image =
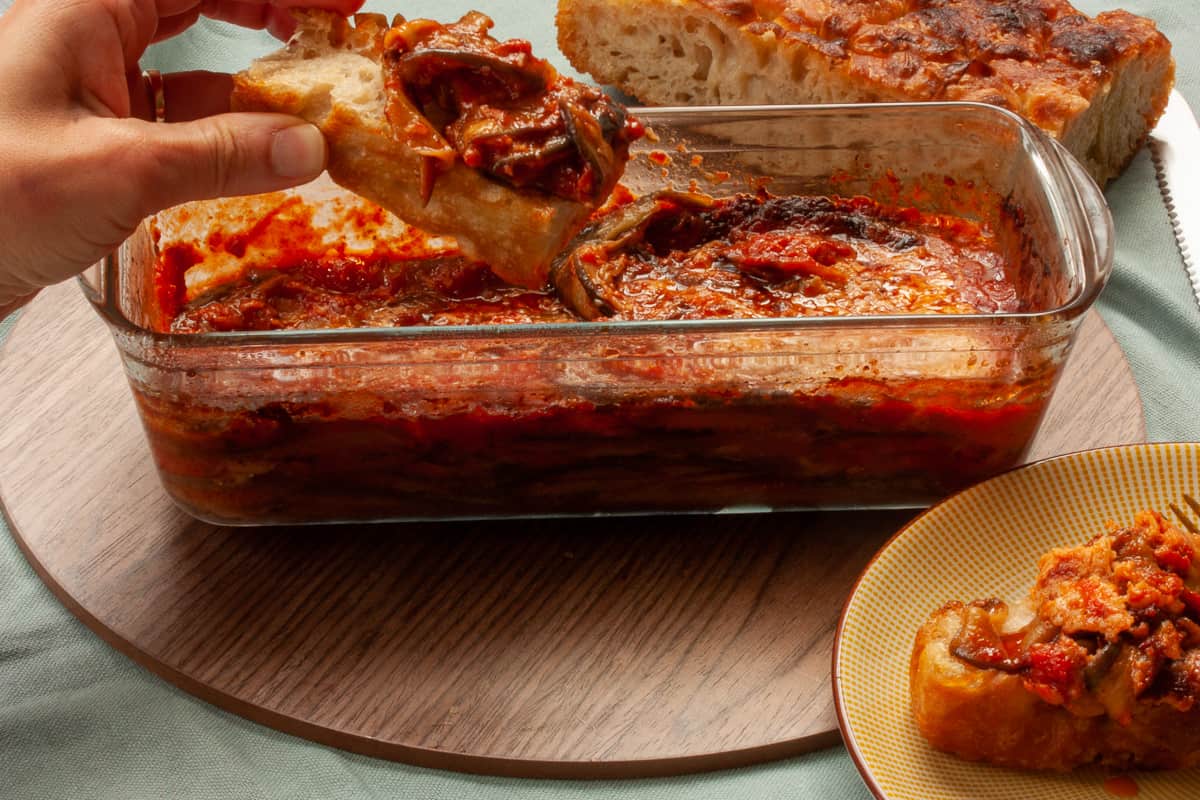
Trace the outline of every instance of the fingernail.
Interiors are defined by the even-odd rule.
[[[311,124],[301,124],[280,130],[274,134],[271,146],[270,156],[273,170],[280,176],[287,178],[314,178],[325,168],[326,146],[324,137],[318,128]]]

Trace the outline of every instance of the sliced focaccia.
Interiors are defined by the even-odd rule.
[[[1123,11],[1110,11],[1089,19],[1063,0],[558,0],[559,46],[577,68],[648,103],[661,105],[860,102],[953,100],[991,103],[1018,112],[1061,140],[1102,186],[1125,167],[1165,109],[1175,70],[1168,42],[1151,21]]]

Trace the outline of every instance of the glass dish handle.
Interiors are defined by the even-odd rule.
[[[104,275],[106,267],[107,256],[106,259],[95,263],[78,275],[78,282],[86,298],[94,304],[99,305],[103,304],[104,290]]]
[[[1051,139],[1069,180],[1087,225],[1083,228],[1091,232],[1090,242],[1081,243],[1091,248],[1093,257],[1090,261],[1096,265],[1096,278],[1103,283],[1108,281],[1113,265],[1113,222],[1110,209],[1100,188],[1078,160],[1059,141]]]

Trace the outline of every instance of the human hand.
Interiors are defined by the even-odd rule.
[[[324,169],[326,142],[316,128],[290,115],[229,113],[230,75],[201,72],[164,75],[167,124],[154,123],[151,98],[137,62],[148,45],[182,32],[202,15],[287,37],[293,30],[289,7],[324,7],[348,14],[358,10],[363,0],[17,0],[0,19],[0,258],[0,317],[26,301],[41,288],[75,275],[113,250],[147,215],[184,201],[275,190],[309,181]]]

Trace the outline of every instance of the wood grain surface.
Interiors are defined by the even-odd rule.
[[[843,512],[514,521],[231,530],[195,521],[174,507],[159,485],[115,348],[101,321],[71,284],[48,290],[23,314],[7,344],[0,367],[0,492],[14,535],[36,570],[67,607],[108,642],[151,671],[210,702],[261,723],[347,750],[441,768],[526,776],[635,776],[719,768],[798,753],[838,741],[830,685],[830,655],[835,623],[854,579],[878,547],[915,512]],[[1031,457],[1145,439],[1140,400],[1124,357],[1098,316],[1089,316]]]

